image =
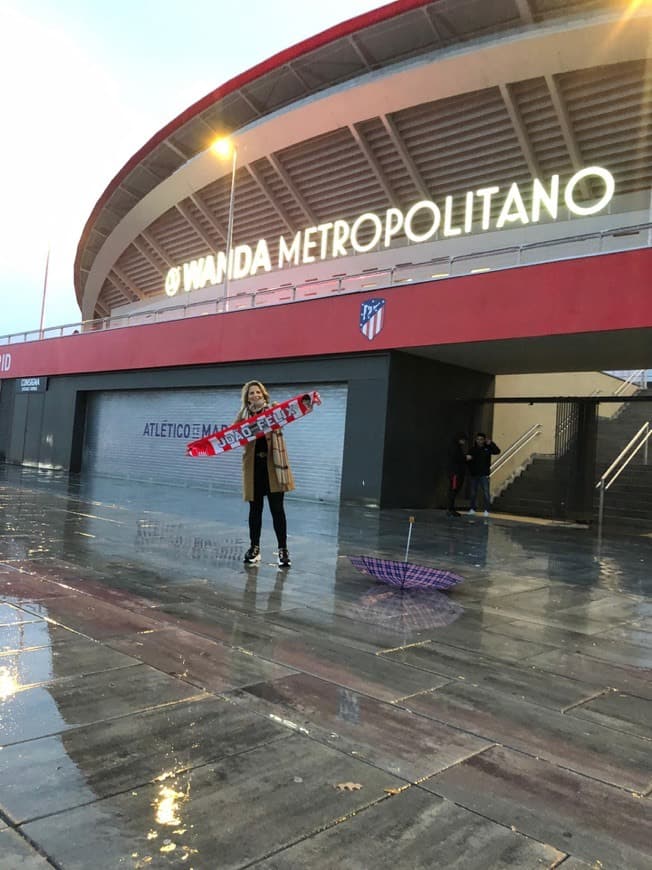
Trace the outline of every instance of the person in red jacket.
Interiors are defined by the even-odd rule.
[[[459,517],[460,515],[455,506],[455,500],[464,483],[468,463],[471,457],[467,450],[467,439],[465,433],[459,432],[454,437],[449,447],[447,458],[448,462],[447,470],[449,487],[447,516],[452,517]]]
[[[490,493],[490,483],[489,478],[491,461],[491,457],[500,453],[500,448],[484,433],[480,432],[476,435],[474,444],[470,449],[469,471],[471,479],[470,509],[468,514],[476,514],[478,488],[483,490],[484,515],[488,516],[491,502]]]

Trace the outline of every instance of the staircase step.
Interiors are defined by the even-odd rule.
[[[642,505],[630,502],[628,503],[613,503],[605,502],[604,509],[605,513],[620,513],[645,516],[650,516],[652,519],[652,504]],[[596,512],[598,509],[598,504],[594,505]]]
[[[525,511],[534,507],[541,508],[548,508],[552,510],[555,503],[552,499],[509,499],[505,500],[497,499],[492,504],[499,506],[501,509],[517,511]]]
[[[555,501],[555,492],[541,493],[529,492],[526,490],[512,491],[504,493],[494,499],[496,502],[501,501],[502,503],[517,504],[515,503],[525,504],[533,502],[552,503]]]
[[[605,493],[605,501],[617,502],[624,501],[652,504],[652,490],[650,487],[638,486],[625,486],[619,487],[615,485]],[[599,501],[599,492],[596,491],[596,501]]]
[[[639,494],[647,492],[652,493],[652,480],[643,478],[635,478],[628,480],[622,475],[616,479],[616,480],[608,490],[609,493],[628,492],[633,490],[638,492]]]
[[[644,518],[648,517],[652,523],[652,507],[642,507],[634,506],[630,505],[605,505],[604,512],[605,515],[621,515],[634,516]],[[598,509],[596,505],[595,506],[596,514]]]
[[[638,518],[634,518],[618,516],[619,517],[605,517],[603,520],[603,525],[608,528],[621,528],[624,530],[631,528],[636,529],[637,533],[647,530],[652,531],[652,524],[648,518],[642,520]]]
[[[554,515],[552,509],[540,508],[536,506],[529,506],[526,508],[513,509],[507,506],[499,506],[501,507],[492,506],[492,514],[498,515],[503,514],[512,514],[516,516],[522,516],[537,517],[545,519],[553,519]]]
[[[549,497],[556,491],[552,481],[546,482],[526,481],[521,478],[518,484],[514,483],[508,489],[513,492],[525,495],[531,494],[543,497]]]

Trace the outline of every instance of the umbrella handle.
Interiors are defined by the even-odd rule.
[[[409,516],[409,529],[406,549],[405,554],[404,562],[407,562],[410,547],[413,525],[415,521],[414,516]]]

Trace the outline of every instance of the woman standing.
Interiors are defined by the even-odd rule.
[[[260,542],[264,497],[267,496],[278,544],[278,564],[282,567],[290,567],[291,562],[287,546],[287,525],[283,502],[284,493],[295,489],[293,476],[289,464],[282,431],[275,431],[244,446],[242,463],[243,477],[243,499],[249,502],[249,524],[250,546],[244,556],[245,565],[260,562]],[[265,386],[260,381],[248,381],[242,388],[241,407],[235,422],[249,418],[271,407],[270,396]]]

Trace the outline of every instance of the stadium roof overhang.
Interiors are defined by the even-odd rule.
[[[75,287],[85,320],[119,305],[160,296],[168,267],[225,246],[230,169],[206,149],[218,134],[229,132],[239,148],[234,243],[244,243],[367,211],[411,204],[418,199],[441,197],[478,186],[572,172],[588,163],[606,165],[616,176],[621,192],[647,190],[652,180],[652,146],[646,121],[652,104],[652,88],[647,61],[650,43],[650,6],[615,0],[571,0],[561,6],[554,0],[437,0],[401,0],[342,24],[280,54],[209,94],[153,137],[118,173],[98,202],[84,230],[75,262]]]

